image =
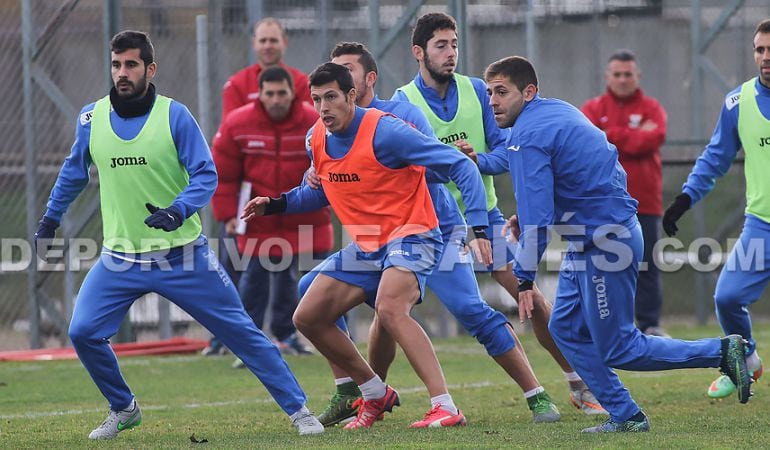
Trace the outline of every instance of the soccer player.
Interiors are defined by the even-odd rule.
[[[419,70],[413,81],[397,90],[393,96],[394,100],[408,101],[419,107],[426,115],[437,137],[444,143],[452,144],[475,160],[478,153],[499,150],[504,151],[504,137],[496,124],[489,104],[486,86],[483,80],[462,75],[455,71],[458,59],[456,22],[452,17],[443,13],[428,13],[418,19],[412,34],[412,53],[419,64]],[[492,175],[483,175],[487,198],[487,210],[493,246],[494,264],[479,270],[491,273],[492,278],[517,300],[520,311],[525,311],[538,341],[552,356],[562,370],[570,388],[570,399],[573,405],[587,414],[607,414],[561,353],[548,331],[548,323],[551,312],[551,306],[542,295],[536,296],[533,304],[527,304],[528,299],[518,299],[517,285],[518,281],[512,272],[512,255],[501,233],[505,220],[498,206]],[[455,188],[450,183],[449,188],[462,210],[464,206]],[[528,399],[536,400],[530,391]]]
[[[757,301],[770,280],[770,273],[765,269],[770,257],[770,198],[766,197],[770,189],[770,181],[767,175],[770,164],[765,147],[770,146],[770,53],[770,20],[764,20],[757,26],[753,38],[754,58],[759,74],[727,94],[714,132],[702,155],[698,159],[682,190],[664,214],[663,226],[666,233],[672,237],[678,230],[676,223],[689,208],[708,194],[714,187],[716,179],[726,174],[741,147],[745,153],[746,203],[746,216],[742,232],[719,276],[714,294],[718,321],[725,333],[737,333],[748,339],[747,355],[748,369],[756,381],[763,373],[763,363],[756,350],[748,307]],[[736,385],[723,376],[716,379],[708,389],[708,396],[715,398],[726,397],[735,391]],[[752,248],[760,248],[748,262],[744,257],[752,253]]]
[[[434,270],[444,248],[438,222],[424,177],[425,166],[456,182],[468,207],[468,219],[476,233],[470,245],[482,261],[491,263],[491,247],[483,230],[487,227],[484,192],[480,176],[472,162],[451,148],[419,132],[401,120],[376,109],[365,109],[355,106],[356,92],[349,68],[329,62],[319,66],[309,75],[311,96],[321,117],[308,134],[308,149],[321,182],[321,189],[313,189],[305,184],[276,199],[258,197],[247,203],[243,216],[245,220],[267,213],[305,211],[329,203],[354,241],[323,262],[318,275],[305,293],[294,316],[295,325],[325,357],[351,377],[362,393],[363,401],[354,420],[346,425],[346,429],[369,428],[381,414],[399,404],[398,394],[381,380],[358,352],[349,337],[334,324],[348,310],[373,298],[375,311],[383,329],[399,344],[430,394],[432,407],[426,419],[441,411],[441,426],[465,425],[465,418],[448,393],[443,373],[430,341],[422,328],[410,315],[411,308],[421,301],[427,275]],[[430,427],[433,421],[421,420],[413,423],[412,427]]]
[[[230,279],[220,266],[202,234],[198,210],[210,200],[216,187],[217,177],[207,144],[194,118],[183,104],[158,94],[151,82],[157,70],[152,43],[146,33],[135,31],[122,31],[110,41],[113,87],[108,95],[82,108],[71,153],[65,161],[50,195],[45,214],[35,235],[36,246],[42,252],[48,246],[63,215],[88,182],[90,164],[94,164],[99,172],[104,248],[99,260],[87,274],[80,289],[69,329],[69,335],[80,360],[109,404],[109,412],[105,421],[90,433],[89,439],[109,439],[141,423],[142,414],[134,395],[121,374],[116,356],[108,343],[133,302],[142,295],[154,291],[174,302],[222,340],[261,381],[302,434],[322,433],[323,427],[306,407],[306,396],[275,345],[257,328],[245,311]]]
[[[511,128],[506,143],[507,155],[493,154],[479,155],[480,159],[496,159],[496,164],[508,166],[514,185],[517,203],[517,216],[512,217],[509,224],[518,238],[514,270],[519,280],[519,297],[531,297],[538,264],[547,244],[549,229],[556,224],[569,243],[560,271],[557,294],[549,328],[559,347],[611,416],[606,423],[583,430],[590,433],[649,431],[649,420],[624,387],[613,368],[640,371],[718,367],[740,387],[738,396],[741,403],[749,401],[750,383],[744,352],[746,343],[740,335],[689,341],[645,335],[634,324],[634,295],[639,264],[643,249],[642,235],[636,214],[637,203],[626,191],[626,175],[618,160],[617,151],[603,132],[591,124],[579,110],[563,101],[539,97],[536,72],[530,62],[520,57],[507,57],[491,64],[485,74],[496,122],[502,128]]]
[[[458,206],[441,181],[433,180],[428,186],[439,223],[445,248],[437,268],[428,277],[426,284],[472,336],[476,337],[500,366],[514,379],[524,392],[535,422],[553,422],[560,420],[560,414],[533,372],[511,326],[504,315],[490,307],[481,297],[471,262],[465,257],[463,245],[466,235],[466,225]],[[377,64],[370,52],[362,43],[346,42],[337,45],[331,52],[332,62],[343,65],[350,70],[357,93],[355,105],[366,108],[373,108],[390,113],[402,119],[427,136],[435,136],[421,109],[407,102],[381,100],[374,94],[378,73]],[[361,392],[351,378],[338,367],[332,364],[332,371],[335,377],[336,391],[326,408],[318,417],[324,426],[332,426],[356,415]],[[384,380],[395,357],[395,342],[380,326],[376,316],[370,331],[368,359],[374,371]],[[300,280],[301,296],[320,272],[313,270]],[[440,425],[445,411],[439,409],[425,419]],[[309,184],[317,186],[320,180],[315,176]],[[344,330],[347,326],[343,320],[337,324]],[[520,316],[526,313],[521,308]]]

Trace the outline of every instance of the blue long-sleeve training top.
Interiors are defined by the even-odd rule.
[[[376,129],[373,144],[375,156],[380,163],[389,168],[395,169],[402,168],[409,164],[423,166],[434,171],[440,176],[449,178],[456,183],[463,193],[463,200],[467,206],[466,217],[472,227],[487,227],[486,199],[482,182],[474,163],[455,149],[440,142],[432,136],[426,136],[400,118],[385,116],[380,119]],[[304,183],[286,193],[286,213],[292,213],[311,211],[329,204],[322,189],[312,189]],[[357,107],[351,124],[343,132],[327,134],[326,150],[332,158],[341,158],[350,150],[366,109]],[[312,160],[312,151],[309,145],[312,128],[308,133],[308,153]]]
[[[217,182],[217,175],[208,145],[197,123],[185,105],[172,100],[170,107],[170,127],[173,140],[179,155],[179,160],[189,174],[189,184],[176,198],[172,203],[185,217],[189,217],[209,202],[216,188]],[[70,154],[65,160],[50,195],[45,216],[60,222],[69,206],[86,186],[89,180],[89,169],[92,163],[89,146],[91,127],[91,117],[95,103],[91,103],[82,108],[76,127],[75,139]],[[143,116],[122,119],[113,109],[110,113],[110,121],[113,130],[121,139],[130,140],[137,136],[150,115],[151,110]],[[165,208],[171,205],[158,205]]]
[[[448,122],[454,118],[458,109],[458,93],[456,81],[453,77],[449,84],[445,97],[441,98],[436,90],[426,84],[419,71],[414,80],[416,85],[431,109],[441,120]],[[475,77],[469,77],[481,106],[484,131],[486,144],[490,152],[500,148],[504,148],[505,135],[496,124],[493,111],[489,103],[489,96],[487,92],[487,87],[484,81]],[[407,96],[400,90],[396,90],[390,100],[409,102]],[[484,149],[473,149],[479,152]]]
[[[683,192],[690,196],[693,205],[707,195],[714,187],[717,179],[726,173],[742,146],[738,133],[738,116],[741,85],[727,94],[710,141],[697,161],[683,186]],[[757,102],[762,115],[770,121],[770,89],[761,84],[758,78],[755,83],[755,93]]]
[[[436,174],[433,170],[427,169],[425,175],[432,201],[445,242],[458,227],[465,227],[465,221],[457,203],[444,184],[450,180]],[[375,96],[368,107],[377,109],[381,111],[390,113],[413,126],[424,135],[435,138],[434,133],[427,118],[421,109],[409,102],[388,100],[383,100]]]
[[[534,280],[538,264],[547,245],[547,228],[552,225],[561,225],[559,231],[570,241],[581,242],[584,248],[590,248],[595,230],[604,225],[627,225],[636,214],[637,202],[628,193],[626,187],[626,174],[619,162],[616,147],[608,142],[604,133],[593,125],[577,108],[561,100],[538,97],[526,104],[510,131],[506,144],[509,167],[515,189],[518,215],[522,233],[515,257],[514,272],[520,280]],[[580,251],[579,246],[575,245],[573,249]]]

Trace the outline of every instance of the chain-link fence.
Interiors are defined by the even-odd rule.
[[[511,54],[527,55],[537,66],[542,95],[561,98],[577,105],[604,90],[603,72],[607,57],[616,48],[629,48],[636,52],[643,73],[642,84],[648,94],[658,98],[668,113],[668,142],[664,148],[665,201],[674,197],[713,126],[726,92],[756,73],[751,56],[751,40],[757,21],[770,16],[770,5],[764,0],[725,2],[716,1],[596,0],[456,0],[445,1],[279,0],[5,0],[0,3],[0,53],[6,62],[0,69],[2,108],[0,115],[0,225],[3,241],[0,280],[0,350],[67,344],[66,331],[75,296],[89,263],[77,270],[35,271],[22,264],[32,256],[27,239],[35,228],[59,169],[69,151],[81,107],[105,95],[110,84],[107,42],[112,33],[126,28],[148,31],[153,39],[159,68],[155,82],[160,92],[186,104],[211,138],[221,117],[221,86],[233,72],[255,61],[251,45],[251,25],[261,17],[274,16],[284,24],[290,37],[285,62],[307,72],[326,59],[334,43],[345,40],[366,42],[378,58],[380,96],[388,98],[396,88],[413,78],[418,67],[411,54],[410,33],[416,16],[428,11],[446,11],[458,17],[461,72],[479,77],[488,63]],[[740,166],[735,166],[699,212],[683,220],[684,242],[697,235],[735,237],[740,227],[743,184]],[[665,276],[665,314],[692,315],[698,307],[701,315],[713,310],[707,300],[713,290],[713,278],[697,278],[687,269]],[[58,236],[100,239],[101,229],[98,208],[98,177],[94,171],[92,181],[66,215]],[[509,179],[501,177],[498,182],[503,213],[511,213],[514,208]],[[208,64],[199,68],[198,50],[203,43]],[[72,250],[86,253],[96,249],[82,248]],[[696,303],[693,286],[701,290]]]

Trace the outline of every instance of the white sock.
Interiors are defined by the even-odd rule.
[[[305,404],[299,410],[289,416],[293,422],[295,420],[299,417],[305,415],[311,414],[311,413]]]
[[[336,378],[335,381],[335,385],[338,386],[346,383],[353,382],[352,378],[350,377],[344,377],[342,378]]]
[[[370,400],[379,399],[385,396],[386,392],[386,386],[379,376],[375,374],[373,378],[358,386],[363,396],[364,400]]]
[[[564,375],[567,381],[573,382],[576,381],[582,381],[581,377],[574,371],[570,372],[563,372]]]
[[[757,351],[756,350],[750,354],[746,359],[747,367],[749,372],[752,372],[760,368],[761,362],[758,355]]]
[[[538,386],[538,387],[529,391],[524,392],[524,395],[526,399],[530,398],[545,391],[545,390],[542,386]]]
[[[446,394],[439,395],[431,398],[432,407],[436,407],[438,405],[444,410],[454,415],[458,414],[458,410],[453,402],[453,400],[450,394],[446,392]]]

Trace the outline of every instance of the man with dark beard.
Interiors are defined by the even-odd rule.
[[[489,101],[486,85],[483,80],[462,75],[455,72],[458,59],[458,40],[456,23],[452,17],[443,13],[428,13],[418,19],[412,34],[412,52],[419,65],[419,71],[414,80],[396,91],[392,99],[411,102],[420,108],[427,117],[438,139],[447,144],[453,145],[476,161],[476,154],[499,150],[505,153],[504,137],[497,125]],[[492,241],[494,263],[487,267],[476,265],[477,272],[489,272],[494,280],[519,302],[519,309],[525,311],[522,319],[530,318],[537,340],[555,358],[569,383],[571,403],[589,415],[606,413],[577,373],[572,368],[558,349],[547,328],[551,309],[550,303],[541,295],[529,303],[518,298],[518,281],[512,272],[512,255],[500,233],[506,221],[498,207],[492,175],[481,169],[482,177],[486,191],[488,220],[491,229],[486,233]],[[534,417],[559,417],[559,411],[541,387],[524,393]],[[448,187],[463,212],[465,208],[455,186],[450,183]]]
[[[35,246],[42,254],[54,236],[64,213],[88,183],[91,163],[98,167],[103,231],[103,249],[99,259],[85,278],[79,292],[69,329],[69,336],[80,360],[109,404],[108,417],[89,434],[89,439],[111,439],[141,423],[142,414],[134,395],[123,377],[109,342],[133,302],[146,293],[155,292],[171,300],[221,339],[262,382],[279,405],[289,415],[300,434],[323,433],[323,427],[305,406],[306,396],[275,345],[258,329],[245,311],[231,280],[218,263],[201,230],[201,223],[197,211],[210,201],[217,184],[217,176],[208,146],[194,118],[183,104],[156,93],[152,80],[157,70],[152,43],[145,32],[122,31],[110,41],[113,88],[108,95],[82,109],[71,153],[64,163],[51,193],[44,216],[35,235]]]

